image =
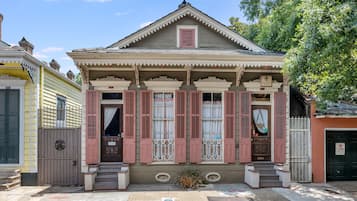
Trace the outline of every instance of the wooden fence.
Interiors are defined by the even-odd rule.
[[[290,120],[290,162],[291,180],[297,182],[312,182],[311,157],[311,138],[310,119],[305,117],[291,117]]]

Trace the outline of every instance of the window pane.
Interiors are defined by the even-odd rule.
[[[60,121],[64,121],[65,119],[65,109],[66,107],[65,102],[66,102],[64,98],[57,97],[57,117],[56,119]]]
[[[204,102],[207,101],[211,101],[212,99],[212,93],[203,93],[202,98],[203,96],[203,100]]]
[[[222,101],[222,93],[213,93],[213,101]]]
[[[102,99],[105,100],[122,100],[122,93],[103,93],[102,95]]]
[[[154,100],[153,107],[153,124],[154,139],[173,139],[174,135],[174,94],[172,93],[154,93],[153,96]]]

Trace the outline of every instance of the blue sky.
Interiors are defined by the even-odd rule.
[[[28,40],[35,45],[34,55],[41,60],[48,62],[53,58],[57,60],[61,65],[61,72],[65,73],[70,69],[76,73],[78,72],[73,62],[65,53],[73,49],[97,47],[104,47],[109,45],[139,29],[140,27],[157,19],[176,9],[183,0],[0,0],[0,12],[4,17],[2,29],[2,40],[13,45],[17,45],[19,40],[24,36]],[[229,17],[233,16],[238,17],[243,20],[242,14],[239,8],[239,0],[190,0],[190,4],[223,23],[229,26]]]

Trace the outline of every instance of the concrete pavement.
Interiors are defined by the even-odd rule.
[[[252,201],[264,201],[262,200],[280,201],[293,200],[291,201],[305,200],[309,201],[316,200],[353,201],[354,199],[349,193],[337,187],[340,184],[336,183],[334,185],[326,184],[299,184],[293,183],[291,188],[275,188],[253,189],[244,184],[211,184],[198,190],[183,190],[173,185],[161,185],[157,184],[149,185],[130,185],[129,190],[124,192],[114,191],[84,192],[82,187],[50,187],[46,186],[34,187],[22,187],[9,191],[0,192],[0,201],[85,201],[89,200],[96,201],[167,201]],[[353,187],[349,190],[357,190]],[[351,183],[349,186],[354,186]]]

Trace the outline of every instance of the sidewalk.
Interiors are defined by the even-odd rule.
[[[284,188],[276,188],[250,189],[246,184],[212,184],[198,190],[183,190],[173,185],[162,185],[158,184],[148,185],[130,185],[129,190],[124,192],[114,191],[86,192],[80,187],[48,187],[44,186],[38,187],[22,187],[9,191],[0,192],[0,201],[85,201],[89,200],[98,201],[164,201],[166,197],[167,201],[219,201],[264,201],[262,200],[281,201],[289,200],[296,201],[305,200],[310,201],[314,200],[339,201],[353,201],[352,195],[329,184],[298,184],[294,183],[290,189]]]

